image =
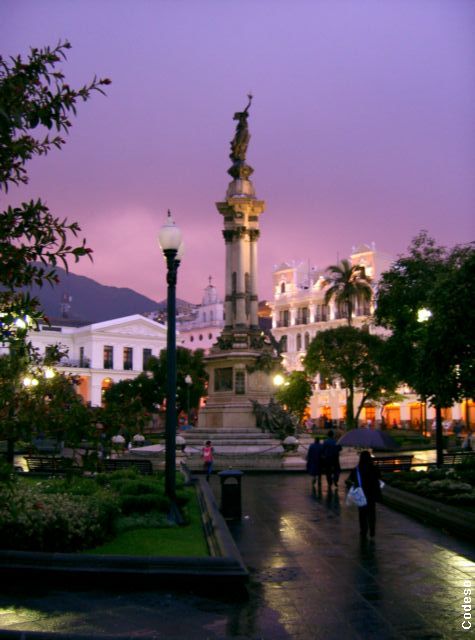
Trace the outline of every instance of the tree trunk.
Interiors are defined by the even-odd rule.
[[[354,388],[353,384],[348,386],[348,392],[346,402],[346,417],[347,429],[351,429],[355,426],[354,423]]]
[[[443,443],[442,420],[442,414],[441,407],[437,404],[435,408],[436,410],[436,455],[437,467],[440,468],[443,466]]]

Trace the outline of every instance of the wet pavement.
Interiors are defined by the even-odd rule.
[[[3,584],[0,589],[0,631],[50,632],[50,637],[117,638],[214,640],[228,638],[277,640],[390,639],[447,639],[469,637],[475,627],[475,612],[471,631],[462,629],[464,588],[470,583],[475,596],[475,547],[378,504],[376,541],[359,541],[357,511],[345,505],[343,488],[331,493],[324,488],[321,496],[311,494],[309,478],[301,474],[245,475],[243,479],[243,519],[229,526],[251,574],[247,598],[232,599],[233,594],[220,594],[210,598],[187,592],[166,591],[128,592],[119,584],[116,591],[71,591],[52,589],[40,584],[9,586]],[[219,500],[219,484],[214,476],[212,486]]]

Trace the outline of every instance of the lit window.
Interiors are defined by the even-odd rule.
[[[103,363],[104,369],[112,369],[113,367],[113,346],[107,345],[105,345],[103,349]]]
[[[124,347],[123,352],[123,369],[126,370],[132,370],[133,366],[133,349],[130,347]]]

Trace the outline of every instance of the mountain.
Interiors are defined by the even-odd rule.
[[[64,269],[57,267],[60,283],[53,287],[47,284],[40,288],[36,286],[29,288],[30,294],[38,298],[46,315],[50,320],[67,318],[71,321],[86,324],[108,320],[138,313],[155,312],[162,314],[166,311],[166,301],[158,302],[136,292],[129,288],[122,288],[102,285],[94,280],[84,276],[68,273]],[[177,309],[181,302],[186,308],[189,303],[177,300]]]

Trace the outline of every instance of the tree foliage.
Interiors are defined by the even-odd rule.
[[[442,465],[442,419],[441,410],[464,398],[473,398],[475,394],[475,310],[473,302],[475,298],[475,243],[457,246],[451,250],[439,246],[423,231],[413,240],[407,255],[400,257],[390,270],[382,276],[377,298],[376,322],[391,331],[388,343],[394,368],[398,373],[425,401],[429,401],[436,409],[436,440],[438,465]]]
[[[385,340],[375,335],[371,335],[366,331],[347,326],[320,332],[315,337],[310,344],[304,359],[304,365],[306,372],[310,375],[320,374],[321,378],[331,383],[336,380],[341,380],[347,389],[347,412],[346,416],[347,426],[354,427],[365,401],[380,398],[382,389],[394,389],[397,383],[397,379],[388,363]],[[355,389],[360,389],[362,396],[355,413],[354,407]]]
[[[176,351],[177,383],[176,387],[177,393],[177,406],[178,412],[182,410],[186,411],[188,408],[188,398],[190,410],[197,410],[199,406],[200,400],[206,393],[208,377],[204,365],[204,352],[201,348],[193,351],[183,347],[177,347]],[[158,359],[152,358],[149,364],[150,369],[153,373],[155,378],[163,390],[163,394],[162,403],[166,396],[167,364],[167,354],[166,350],[162,350]],[[184,380],[188,374],[191,378],[192,382],[189,386]]]
[[[339,309],[347,312],[348,325],[352,326],[352,320],[355,303],[363,301],[370,302],[372,295],[372,291],[369,278],[367,276],[363,267],[359,265],[352,265],[346,258],[336,265],[332,265],[327,268],[327,275],[325,279],[325,284],[328,288],[325,294],[325,304],[328,304],[334,298]]]
[[[70,116],[75,115],[78,102],[87,100],[95,90],[103,94],[103,88],[110,80],[95,78],[87,85],[74,89],[68,85],[58,64],[66,58],[66,51],[71,47],[68,42],[60,43],[55,48],[31,49],[26,61],[19,56],[6,59],[0,56],[0,192],[7,192],[11,185],[19,185],[28,183],[27,163],[34,157],[47,155],[53,148],[59,149],[66,143],[62,136],[67,134],[72,125]],[[53,215],[41,199],[35,199],[15,207],[9,206],[0,214],[0,303],[2,340],[8,342],[17,338],[17,321],[35,324],[42,316],[38,300],[18,290],[33,284],[40,286],[46,283],[55,284],[58,280],[56,268],[59,262],[64,268],[68,268],[68,257],[76,261],[91,254],[91,249],[87,247],[84,239],[74,247],[69,238],[78,236],[80,228],[77,222],[68,222],[66,217]]]
[[[422,232],[413,240],[407,255],[400,257],[390,270],[383,274],[378,291],[375,317],[376,323],[390,330],[391,334],[388,340],[393,365],[403,380],[426,400],[439,407],[449,406],[464,397],[473,397],[475,389],[474,337],[475,333],[475,311],[473,302],[475,294],[475,244],[454,247],[451,251],[436,245],[426,232]],[[426,310],[426,319],[421,319],[420,310]]]
[[[147,367],[148,371],[131,380],[124,380],[113,384],[106,391],[104,396],[105,406],[101,413],[100,420],[105,425],[107,433],[112,434],[122,430],[141,432],[144,426],[150,421],[152,413],[157,411],[157,406],[163,405],[167,394],[167,350],[163,350],[158,358],[150,358]],[[191,409],[195,410],[199,407],[200,398],[206,394],[207,375],[204,367],[203,358],[204,354],[203,350],[191,351],[182,347],[177,347],[177,403],[178,411]],[[191,378],[191,384],[186,384],[185,379],[188,374]]]
[[[302,371],[292,371],[286,378],[284,383],[278,389],[275,395],[277,401],[296,417],[299,423],[301,423],[312,394],[312,385],[306,373]]]

